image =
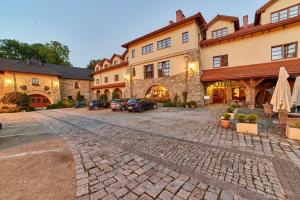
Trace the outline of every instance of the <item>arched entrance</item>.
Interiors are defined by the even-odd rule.
[[[170,94],[168,90],[163,86],[159,85],[155,85],[148,89],[147,93],[146,91],[146,95],[145,97],[153,101],[158,102],[165,102],[170,100]]]
[[[107,100],[110,100],[110,92],[107,88],[104,92],[105,97],[106,95]]]
[[[122,91],[118,88],[114,90],[114,94],[112,98],[115,99],[121,99],[122,97]]]
[[[46,96],[38,94],[31,94],[33,95],[29,95],[29,106],[32,107],[47,107],[50,103],[50,101]]]

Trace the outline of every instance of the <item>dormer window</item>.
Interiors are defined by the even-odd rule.
[[[280,21],[285,20],[289,18],[295,17],[299,15],[299,5],[294,5],[294,6],[278,11],[271,14],[271,23],[274,23]]]
[[[221,37],[228,35],[228,29],[226,26],[225,28],[219,29],[212,32],[212,37],[213,39]]]
[[[119,63],[118,59],[117,61],[116,59],[114,62],[114,65],[118,65]]]
[[[104,69],[108,67],[108,64],[105,64],[104,67]]]

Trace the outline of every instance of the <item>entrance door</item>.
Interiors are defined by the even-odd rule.
[[[225,90],[223,89],[214,89],[213,92],[213,103],[224,103],[225,99],[226,99]]]
[[[29,106],[32,107],[47,107],[50,103],[49,99],[46,97],[42,95],[36,94],[32,95],[30,95],[29,98]]]

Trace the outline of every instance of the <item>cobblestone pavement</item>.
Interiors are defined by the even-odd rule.
[[[213,116],[206,111],[195,112],[182,110],[178,111],[164,110],[140,114],[128,113],[113,113],[108,111],[94,112],[88,112],[83,109],[76,110],[72,109],[34,112],[29,114],[34,118],[33,123],[38,123],[48,127],[53,133],[64,137],[68,143],[73,154],[76,166],[77,187],[76,200],[90,199],[209,199],[213,200],[246,199],[300,199],[300,175],[297,166],[298,159],[293,159],[287,154],[288,150],[282,147],[280,139],[276,143],[282,151],[278,152],[273,147],[269,138],[260,136],[257,141],[250,136],[237,134],[231,130],[222,130],[217,127]],[[271,147],[268,151],[262,141],[268,139]],[[286,142],[289,149],[297,147],[297,143]],[[253,150],[247,147],[249,138],[253,145]],[[179,121],[183,115],[186,121]],[[158,127],[153,126],[153,122],[157,122]],[[184,123],[189,122],[189,127]],[[178,135],[181,130],[183,135]],[[193,132],[196,128],[199,132]]]

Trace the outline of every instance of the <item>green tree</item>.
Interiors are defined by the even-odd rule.
[[[95,66],[98,61],[99,60],[91,60],[87,66],[87,69],[89,69],[93,70]]]
[[[76,100],[76,101],[80,101],[81,99],[81,95],[79,90],[77,93]]]
[[[68,46],[64,45],[57,41],[51,41],[45,44],[38,43],[30,44],[26,43],[22,43],[16,40],[6,39],[0,41],[0,57],[2,58],[22,60],[30,59],[34,59],[42,61],[44,63],[63,65],[72,66],[72,65],[69,61],[69,55],[70,51]]]

